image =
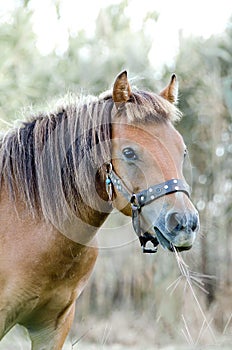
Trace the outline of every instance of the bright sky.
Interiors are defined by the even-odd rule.
[[[150,57],[154,66],[159,67],[160,63],[171,62],[178,49],[178,42],[179,30],[182,30],[183,35],[195,35],[208,37],[212,34],[217,34],[223,31],[230,16],[232,16],[232,0],[166,0],[129,0],[128,14],[131,15],[132,23],[132,30],[136,30],[140,27],[142,19],[147,11],[155,11],[160,14],[157,24],[149,29],[153,39],[153,49]],[[120,2],[120,0],[59,0],[31,0],[31,7],[35,9],[34,24],[34,29],[38,36],[38,41],[37,45],[41,52],[45,54],[55,48],[62,53],[67,46],[67,40],[68,30],[75,33],[77,30],[85,28],[90,35],[94,30],[94,22],[98,14],[100,8],[104,7],[112,3]],[[0,13],[12,8],[20,0],[0,0]],[[55,10],[52,5],[55,1],[61,3],[61,21],[57,22]]]

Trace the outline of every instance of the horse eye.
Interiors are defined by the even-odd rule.
[[[132,148],[124,148],[122,152],[125,157],[126,158],[130,160],[134,160],[137,159],[137,156]]]
[[[188,150],[186,148],[184,151],[184,158],[187,156],[188,152]]]

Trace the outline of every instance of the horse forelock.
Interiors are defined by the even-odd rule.
[[[157,94],[145,91],[141,91],[137,90],[138,91],[133,91],[130,101],[125,105],[127,117],[129,121],[134,122],[132,121],[146,123],[150,121],[153,122],[160,123],[168,121],[174,122],[178,121],[181,117],[181,113],[176,106],[172,104],[159,95]]]
[[[135,122],[146,123],[150,121],[153,122],[160,123],[168,121],[174,123],[180,120],[182,116],[182,114],[178,108],[173,104],[168,101],[161,96],[152,92],[145,91],[141,90],[133,89],[132,94],[129,100],[123,106],[122,110],[124,114],[126,114],[127,121],[131,123]],[[105,99],[112,99],[112,91],[107,91],[100,96]]]

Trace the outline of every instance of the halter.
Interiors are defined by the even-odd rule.
[[[172,179],[156,185],[151,186],[147,189],[143,190],[138,193],[133,193],[129,191],[127,187],[122,180],[114,171],[111,163],[107,164],[106,173],[107,174],[106,181],[106,190],[108,194],[110,200],[112,200],[113,190],[114,187],[126,198],[131,205],[132,213],[132,221],[133,227],[139,239],[144,253],[156,253],[158,248],[157,247],[159,243],[158,239],[154,236],[147,232],[142,232],[140,224],[140,219],[139,215],[141,212],[141,208],[149,204],[155,200],[166,195],[177,192],[184,192],[190,198],[190,188],[188,184],[184,181],[180,179]],[[149,241],[153,244],[154,248],[150,249],[146,248],[146,245]]]

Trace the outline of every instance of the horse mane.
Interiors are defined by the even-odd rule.
[[[34,217],[43,216],[46,220],[50,221],[60,227],[64,221],[70,220],[73,215],[82,216],[78,205],[80,201],[89,207],[98,210],[101,197],[97,198],[97,192],[95,187],[96,177],[103,177],[102,165],[111,160],[111,129],[112,125],[111,112],[114,105],[111,93],[106,93],[98,98],[90,96],[75,98],[66,98],[53,112],[37,114],[17,127],[7,132],[0,141],[0,186],[5,185],[8,190],[10,197],[13,201],[19,198],[25,203],[30,213]],[[127,115],[127,122],[144,123],[151,121],[160,122],[168,120],[175,121],[181,116],[178,110],[171,104],[156,94],[135,90],[131,98],[123,108]]]

